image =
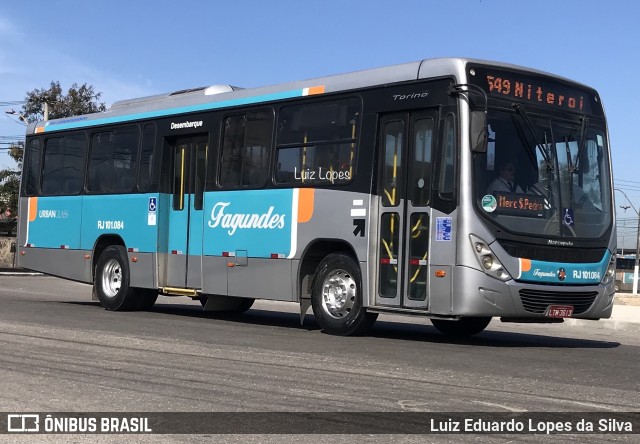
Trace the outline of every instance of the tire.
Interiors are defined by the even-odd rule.
[[[312,286],[312,295],[311,299],[313,312],[316,320],[324,332],[329,334],[343,336],[363,334],[372,326],[377,318],[377,314],[368,313],[363,305],[361,275],[359,266],[351,257],[341,253],[327,255],[317,267]]]
[[[138,301],[136,309],[145,311],[150,310],[154,305],[159,295],[158,290],[152,289],[141,288],[137,288],[133,291],[135,291]]]
[[[138,298],[135,290],[130,287],[130,276],[127,253],[123,246],[117,245],[113,245],[106,248],[99,257],[96,267],[96,271],[94,281],[94,289],[99,301],[104,308],[108,310],[121,311],[137,309],[140,297]]]
[[[491,320],[491,317],[466,317],[457,321],[453,321],[437,319],[431,319],[432,323],[437,330],[446,335],[454,337],[469,337],[480,333],[487,327]]]

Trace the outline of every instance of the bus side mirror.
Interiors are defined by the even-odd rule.
[[[488,144],[487,133],[487,117],[485,110],[472,110],[470,113],[470,144],[472,152],[477,153],[486,153]]]

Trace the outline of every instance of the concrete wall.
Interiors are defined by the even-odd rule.
[[[0,268],[13,268],[14,262],[14,253],[11,253],[10,250],[11,244],[16,241],[16,237],[0,236]]]

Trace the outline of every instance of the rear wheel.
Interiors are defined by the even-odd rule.
[[[317,267],[312,286],[312,306],[315,318],[322,329],[327,333],[340,336],[363,334],[371,327],[377,318],[377,314],[368,313],[363,305],[361,287],[362,289],[360,269],[357,264],[351,257],[340,253],[327,255]]]
[[[466,337],[475,335],[483,331],[487,327],[491,320],[491,317],[465,317],[467,318],[462,318],[457,321],[453,321],[437,319],[431,319],[432,323],[437,330],[446,335],[456,337]]]
[[[94,290],[102,306],[109,310],[130,310],[136,308],[139,300],[134,289],[130,287],[130,276],[128,264],[128,257],[126,251],[123,246],[117,245],[113,245],[106,248],[99,257],[96,267],[96,272],[94,282]]]

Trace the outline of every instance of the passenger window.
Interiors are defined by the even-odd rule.
[[[125,193],[133,191],[136,181],[136,168],[140,135],[138,127],[133,126],[104,132],[94,133],[91,138],[91,148],[88,173],[87,191],[94,193]]]
[[[353,158],[355,149],[352,143],[339,144],[308,145],[300,147],[279,148],[277,154],[276,179],[278,183],[315,184],[321,183],[332,184],[348,183],[351,179],[353,172]]]
[[[40,179],[40,164],[41,144],[40,139],[34,139],[29,142],[25,160],[26,164],[24,180],[24,191],[27,196],[35,196],[38,192],[38,187]]]
[[[81,190],[83,181],[84,163],[86,148],[86,138],[84,133],[80,133],[66,136],[50,138],[46,140],[45,145],[44,161],[42,175],[42,194],[47,195],[72,195],[79,194]]]
[[[155,124],[146,124],[143,128],[142,146],[140,160],[140,167],[138,175],[138,187],[140,191],[145,192],[150,190],[153,181],[154,159],[155,140],[156,130]]]
[[[361,110],[361,103],[357,97],[325,102],[285,107],[279,112],[276,169],[276,182],[282,184],[325,184],[329,185],[347,183],[352,181],[356,162],[357,138],[359,129]]]
[[[225,119],[219,177],[219,184],[223,187],[254,187],[258,188],[264,186],[268,178],[269,160],[273,127],[273,112],[269,110],[228,117]]]

